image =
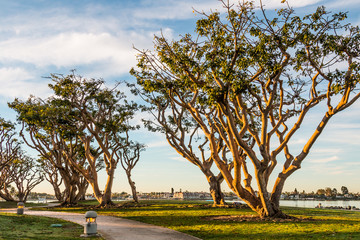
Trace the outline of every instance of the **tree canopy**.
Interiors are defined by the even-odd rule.
[[[54,83],[48,86],[55,92],[53,96],[45,100],[31,97],[25,102],[17,100],[8,105],[18,111],[18,119],[24,123],[32,141],[27,144],[39,151],[43,158],[49,161],[60,170],[61,175],[69,186],[74,188],[79,183],[78,191],[83,191],[85,186],[82,177],[89,183],[93,190],[95,196],[101,205],[111,204],[111,190],[113,185],[114,173],[123,151],[128,151],[133,144],[130,139],[129,132],[139,127],[130,121],[140,106],[126,99],[125,95],[115,87],[111,89],[104,86],[104,81],[100,79],[89,79],[76,75],[74,71],[67,76],[54,74],[50,76]],[[98,172],[100,166],[104,166],[107,176],[106,184],[102,191],[99,185]],[[75,196],[75,192],[71,191],[67,194]],[[54,182],[54,186],[58,185],[58,182]]]
[[[264,217],[284,216],[279,209],[280,195],[286,180],[291,174],[300,168],[303,161],[329,121],[334,115],[349,107],[360,97],[360,93],[357,89],[360,79],[359,71],[360,37],[359,27],[344,23],[346,13],[331,14],[323,7],[319,7],[315,12],[304,16],[298,16],[290,6],[277,11],[272,19],[263,7],[257,8],[250,2],[243,2],[233,6],[227,1],[222,1],[225,13],[213,12],[209,14],[202,12],[203,18],[197,21],[195,37],[187,33],[178,40],[169,41],[163,36],[155,36],[154,51],[139,50],[137,67],[130,71],[136,77],[139,88],[134,90],[153,106],[152,111],[156,120],[147,121],[147,126],[153,130],[162,130],[170,143],[182,155],[189,160],[206,158],[214,162],[230,188],[255,211]],[[322,106],[323,115],[315,129],[300,152],[291,151],[289,146],[295,133],[299,131],[310,110],[317,106]],[[281,160],[282,166],[273,186],[269,186],[269,178]],[[191,145],[184,145],[185,140],[195,142],[195,135],[200,147],[198,151],[192,150]],[[180,134],[174,130],[180,129]],[[255,178],[256,184],[252,183]]]

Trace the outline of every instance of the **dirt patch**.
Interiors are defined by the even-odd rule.
[[[262,218],[258,216],[254,215],[218,215],[214,216],[210,216],[202,217],[203,220],[212,221],[216,220],[214,221],[234,222],[307,222],[316,221],[315,219],[309,218],[302,218],[290,217],[285,219],[281,218]]]

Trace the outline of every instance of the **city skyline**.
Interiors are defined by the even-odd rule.
[[[196,21],[200,16],[193,9],[208,12],[212,9],[222,11],[220,2],[200,0],[192,1],[129,1],[75,1],[23,0],[25,1],[1,1],[0,36],[0,79],[2,87],[0,91],[0,100],[1,117],[15,122],[15,112],[7,108],[7,103],[16,97],[27,99],[30,95],[45,98],[52,94],[47,86],[50,80],[46,77],[53,73],[68,74],[71,69],[76,69],[77,73],[87,78],[103,78],[109,86],[118,81],[135,81],[127,72],[136,65],[136,52],[133,47],[152,50],[152,42],[154,34],[158,35],[162,32],[168,39],[178,39],[179,34],[194,33]],[[292,191],[295,187],[300,191],[315,191],[320,188],[330,187],[339,189],[346,185],[351,192],[360,192],[360,173],[360,162],[358,158],[360,151],[360,123],[358,117],[360,113],[360,102],[334,117],[318,140],[307,159],[302,163],[302,168],[287,180],[283,191]],[[152,133],[143,130],[133,135],[140,141],[147,145],[146,151],[142,153],[140,161],[133,171],[133,178],[139,192],[157,192],[168,191],[172,188],[185,191],[208,191],[208,183],[198,168],[189,163],[171,148],[160,133]],[[299,15],[312,12],[318,6],[323,5],[331,12],[349,11],[348,21],[355,25],[360,25],[360,18],[356,13],[360,11],[359,1],[354,0],[339,4],[337,1],[306,0],[300,1],[289,1]],[[299,151],[319,121],[321,107],[312,111],[310,117],[295,137],[291,147]],[[124,173],[119,165],[114,181],[113,192],[131,192]],[[285,5],[279,1],[263,1],[268,12]],[[52,192],[51,185],[44,183],[33,189],[38,192]],[[223,189],[229,191],[224,182]]]

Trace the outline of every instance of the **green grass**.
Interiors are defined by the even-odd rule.
[[[40,240],[63,240],[70,239],[68,240],[85,239],[79,237],[83,232],[83,227],[77,224],[58,219],[44,217],[24,215],[20,215],[4,213],[0,213],[0,239],[3,240],[33,239]],[[62,227],[51,227],[51,224],[62,224]]]
[[[21,215],[6,213],[0,213],[0,240],[10,240],[14,239],[19,240],[31,239],[42,240],[63,240],[70,239],[68,240],[85,239],[80,237],[81,234],[83,234],[84,230],[83,226],[70,222],[59,219],[36,216],[25,215]],[[15,202],[0,202],[0,208],[17,208],[17,203]],[[27,207],[44,206],[44,203],[25,203],[26,208]],[[61,224],[61,227],[51,227],[52,224]],[[101,238],[94,238],[97,239],[103,239]]]
[[[207,217],[212,216],[231,215],[235,216],[242,215],[256,215],[252,210],[248,209],[224,208],[212,208],[206,202],[182,201],[143,201],[138,205],[130,204],[126,204],[126,207],[122,207],[107,209],[96,209],[98,214],[115,216],[139,221],[166,227],[198,237],[202,239],[278,239],[360,239],[360,212],[339,210],[309,209],[284,207],[283,211],[288,214],[300,218],[313,220],[276,222],[268,221],[225,221],[208,219]],[[55,209],[59,211],[86,212],[96,204],[93,202],[86,202],[87,207],[60,208]]]
[[[0,208],[16,208],[17,206],[17,202],[12,202],[0,201]],[[25,203],[25,207],[30,207],[43,206],[47,204],[45,203],[46,204],[42,203]]]

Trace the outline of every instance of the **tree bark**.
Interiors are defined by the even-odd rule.
[[[267,185],[266,181],[264,177],[264,171],[256,170],[256,175],[258,186],[258,192],[256,197],[247,198],[247,203],[252,209],[258,213],[261,218],[289,218],[289,216],[285,214],[280,210],[279,206],[279,202],[281,191],[276,191],[271,194],[267,191]]]
[[[140,202],[138,200],[137,192],[136,189],[135,182],[133,182],[131,178],[131,174],[130,171],[126,171],[127,176],[130,187],[131,187],[133,199],[135,203],[136,203]]]
[[[77,176],[68,174],[70,173],[66,174],[67,173],[63,174],[62,174],[65,187],[65,188],[61,205],[64,206],[69,206],[75,205],[77,204],[79,199],[78,198],[77,196],[79,191],[81,191],[78,187],[79,178],[81,177]]]
[[[20,202],[24,202],[25,203],[26,202],[25,195],[26,194],[20,193],[18,195],[18,199]]]
[[[87,189],[89,185],[89,183],[84,179],[82,179],[82,180],[78,182],[77,186],[78,188],[78,192],[76,196],[77,201],[84,200],[85,200],[85,197]]]
[[[64,197],[64,193],[62,192],[61,191],[59,187],[56,183],[52,184],[54,183],[51,183],[53,187],[54,191],[55,197],[59,202],[63,202]]]
[[[92,187],[94,194],[95,197],[99,203],[98,207],[102,207],[114,205],[114,204],[111,199],[111,191],[113,182],[114,174],[114,169],[109,169],[107,172],[107,181],[104,192],[100,191],[98,183],[96,178],[87,179]]]
[[[225,205],[224,196],[221,190],[221,181],[216,177],[212,174],[209,175],[211,176],[207,175],[206,174],[209,185],[210,193],[212,197],[213,201],[213,206],[223,206]]]

